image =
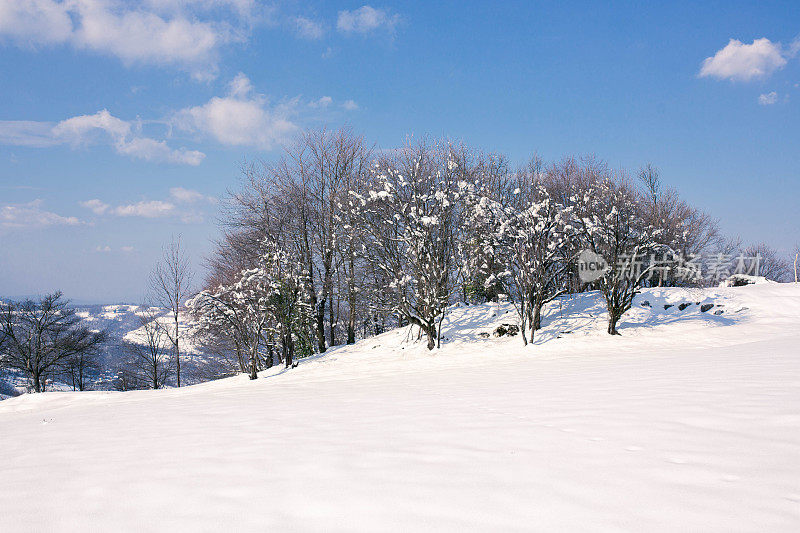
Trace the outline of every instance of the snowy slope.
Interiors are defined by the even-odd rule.
[[[799,531],[800,522],[800,286],[769,284],[704,290],[652,289],[641,294],[617,337],[606,336],[602,307],[596,294],[573,296],[549,307],[544,329],[531,347],[523,348],[519,337],[483,339],[480,334],[514,317],[505,306],[456,307],[451,313],[442,350],[430,355],[407,330],[399,330],[307,360],[289,372],[276,371],[253,382],[240,377],[174,390],[115,393],[51,393],[14,398],[0,403],[0,506],[3,530],[212,530],[347,531],[351,530],[670,531]],[[716,304],[704,314],[696,302]],[[667,304],[692,303],[682,311]]]

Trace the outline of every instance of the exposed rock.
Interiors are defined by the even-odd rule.
[[[674,305],[672,304],[666,304],[663,306],[665,310],[666,310],[672,307]]]
[[[502,324],[496,328],[493,333],[495,337],[501,337],[505,335],[514,336],[519,333],[519,326],[515,324]]]
[[[714,307],[714,304],[703,304],[700,309],[704,313]]]
[[[647,300],[646,300],[641,303],[642,308],[643,307],[651,307],[651,303]]]
[[[488,332],[479,332],[479,337],[484,338],[488,338],[490,337],[490,333]]]
[[[682,311],[687,308],[687,307],[691,305],[691,303],[683,303],[678,306],[678,309]]]

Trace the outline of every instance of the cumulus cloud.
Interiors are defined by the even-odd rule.
[[[216,74],[219,50],[225,44],[243,40],[248,26],[255,21],[253,1],[230,1],[208,0],[181,2],[174,0],[160,1],[148,0],[137,5],[111,0],[0,0],[0,36],[22,46],[49,45],[60,44],[115,56],[128,65],[137,63],[178,66],[190,72],[197,78],[210,78]]]
[[[400,21],[400,16],[396,14],[391,14],[388,10],[374,8],[368,5],[365,5],[353,11],[344,10],[339,12],[337,22],[337,29],[344,33],[355,33],[366,34],[381,30],[393,33],[396,26]]]
[[[205,137],[209,137],[224,145],[235,146],[249,146],[268,151],[299,129],[290,119],[294,109],[296,102],[271,106],[266,96],[254,92],[251,81],[241,72],[230,84],[228,94],[222,97],[214,97],[205,104],[186,108],[174,114],[170,122],[177,129]]]
[[[355,101],[351,100],[346,100],[342,105],[342,107],[346,110],[350,111],[357,110],[359,107],[357,103]]]
[[[308,106],[315,108],[325,108],[329,106],[334,100],[329,96],[324,96],[319,99],[315,101],[310,102]]]
[[[750,45],[732,38],[725,47],[717,51],[715,55],[704,60],[698,77],[710,77],[740,81],[749,81],[753,79],[767,77],[775,71],[784,67],[787,62],[787,58],[796,52],[794,45],[784,52],[780,43],[773,43],[768,38],[755,39]]]
[[[170,197],[179,203],[187,204],[204,203],[208,203],[213,204],[217,203],[217,199],[212,196],[207,196],[195,190],[188,189],[181,187],[174,187],[170,189]]]
[[[774,91],[768,93],[762,94],[758,97],[758,103],[761,105],[771,105],[777,103],[778,99],[778,94]]]
[[[150,201],[141,201],[137,203],[119,206],[113,209],[113,214],[123,217],[131,217],[158,218],[167,216],[173,214],[175,209],[175,205],[169,202],[156,200]]]
[[[92,199],[78,204],[98,215],[103,215],[107,214],[125,217],[159,218],[170,215],[175,211],[175,204],[165,201],[156,200],[150,201],[142,201],[126,205],[121,205],[114,207],[98,199]]]
[[[171,216],[178,217],[185,222],[201,222],[203,218],[202,209],[199,209],[199,204],[215,204],[219,201],[215,197],[205,195],[197,191],[180,187],[174,187],[169,190],[169,200],[143,200],[138,202],[113,206],[99,199],[95,199],[79,202],[80,205],[98,215],[108,215],[120,217],[161,218]]]
[[[200,164],[206,155],[201,152],[184,148],[176,149],[170,148],[165,141],[143,136],[138,125],[111,115],[109,111],[105,109],[91,115],[83,115],[70,118],[57,123],[26,121],[0,121],[0,143],[14,145],[42,147],[64,144],[68,144],[74,147],[96,144],[107,144],[112,146],[117,153],[147,161],[194,165]]]
[[[322,38],[325,32],[322,23],[305,17],[299,16],[294,18],[294,27],[296,34],[300,37],[305,39],[316,40]]]
[[[63,216],[43,209],[43,202],[40,198],[30,202],[21,204],[10,204],[0,205],[0,228],[41,228],[51,226],[75,226],[81,223],[78,218],[69,216]]]
[[[225,96],[213,97],[204,104],[188,107],[157,120],[127,120],[114,116],[106,109],[91,114],[75,116],[58,122],[14,121],[0,121],[0,144],[36,147],[68,145],[74,148],[96,145],[110,145],[118,154],[146,161],[193,165],[198,165],[206,158],[203,152],[182,147],[173,149],[165,140],[152,137],[154,125],[169,131],[169,138],[174,134],[190,135],[194,140],[209,139],[228,146],[246,146],[269,151],[301,129],[294,121],[301,113],[305,115],[312,109],[323,110],[332,106],[334,101],[329,95],[302,104],[299,97],[272,104],[265,95],[257,93],[248,77],[240,72],[229,84]],[[340,104],[345,110],[358,109],[356,102],[349,100]]]
[[[85,208],[90,209],[94,214],[100,215],[105,214],[111,207],[110,205],[105,203],[98,199],[91,199],[91,200],[80,202],[80,205]]]
[[[131,253],[135,251],[134,247],[132,246],[123,246],[119,249],[124,253]]]

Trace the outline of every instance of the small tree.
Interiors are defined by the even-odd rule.
[[[504,206],[487,198],[482,198],[473,212],[473,217],[495,220],[495,226],[491,234],[492,243],[488,246],[493,260],[505,267],[502,271],[489,277],[487,283],[498,280],[509,295],[519,315],[523,343],[528,344],[526,330],[530,330],[531,340],[536,330],[541,329],[541,313],[543,306],[564,292],[563,275],[569,264],[570,257],[566,256],[572,229],[570,223],[571,209],[565,208],[551,199],[546,189],[534,183],[524,182],[514,189]]]
[[[589,250],[605,259],[609,267],[605,275],[596,281],[605,298],[608,312],[608,334],[618,335],[617,324],[623,314],[630,309],[634,297],[638,292],[643,281],[652,275],[652,254],[662,248],[657,241],[661,231],[652,227],[642,215],[641,204],[636,192],[624,179],[615,180],[607,177],[601,181],[596,182],[575,198],[576,227],[583,244]]]
[[[744,258],[748,258],[757,265],[757,272],[753,272],[754,275],[762,276],[770,280],[780,282],[788,282],[792,277],[792,266],[789,261],[779,255],[776,250],[765,243],[760,243],[749,246],[743,250],[741,254]]]
[[[126,365],[128,373],[136,377],[136,381],[144,388],[158,389],[164,387],[173,373],[174,369],[169,357],[170,338],[167,334],[165,328],[159,323],[158,314],[149,309],[139,314],[139,321],[138,338],[124,343],[123,348],[127,356]]]
[[[73,390],[83,391],[87,389],[91,382],[91,378],[99,373],[101,369],[101,365],[99,360],[97,350],[87,352],[74,354],[67,358],[63,365],[62,376],[66,381],[72,385]]]
[[[192,275],[189,266],[189,261],[182,247],[180,236],[172,239],[169,245],[164,249],[162,259],[157,265],[151,276],[150,283],[153,300],[159,306],[167,309],[171,312],[172,324],[164,330],[172,343],[176,372],[176,383],[179,388],[181,384],[180,343],[183,335],[179,326],[179,314],[191,292]]]
[[[381,284],[380,290],[391,296],[392,309],[408,322],[419,327],[427,337],[427,348],[433,350],[439,340],[440,326],[452,294],[458,289],[460,272],[456,263],[457,253],[456,231],[458,230],[459,202],[461,191],[459,176],[463,176],[463,170],[450,145],[440,145],[432,148],[422,144],[414,147],[408,146],[391,157],[384,158],[374,169],[373,189],[364,195],[353,193],[357,200],[353,204],[365,236],[362,251]]]

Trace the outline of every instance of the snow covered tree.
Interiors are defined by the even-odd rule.
[[[608,334],[618,335],[617,324],[624,313],[630,309],[634,296],[638,293],[643,281],[653,274],[653,254],[665,248],[659,241],[662,231],[649,224],[642,212],[642,204],[635,190],[623,178],[617,179],[608,176],[591,184],[584,191],[573,198],[576,230],[586,248],[604,259],[608,266],[606,273],[595,282],[605,297],[608,314]]]
[[[364,233],[363,252],[373,271],[380,290],[387,295],[390,308],[404,320],[418,327],[427,337],[427,347],[433,350],[439,341],[440,326],[452,295],[460,285],[456,236],[459,226],[459,206],[463,183],[458,179],[462,172],[450,146],[445,144],[434,146],[420,145],[405,147],[394,154],[381,159],[374,167],[372,188],[365,194],[354,193],[358,221]]]
[[[251,379],[256,379],[261,366],[260,350],[265,347],[269,348],[268,339],[274,334],[280,338],[283,349],[283,357],[288,367],[292,364],[297,338],[308,340],[307,331],[309,324],[310,307],[304,288],[306,284],[305,273],[299,264],[273,242],[265,240],[262,244],[258,261],[254,267],[242,270],[238,280],[229,285],[221,285],[213,290],[205,290],[186,303],[199,323],[198,327],[210,332],[229,331],[228,338],[236,350],[240,365],[247,368]],[[271,355],[267,365],[272,364]]]
[[[263,237],[268,237],[298,258],[307,274],[305,290],[309,295],[314,314],[318,350],[323,353],[327,347],[338,342],[339,316],[342,301],[351,299],[353,294],[346,282],[352,254],[339,245],[344,238],[339,207],[355,183],[362,181],[371,160],[371,149],[365,145],[363,139],[344,129],[332,132],[324,129],[305,133],[287,147],[278,161],[267,164],[246,166],[244,170],[247,180],[244,190],[235,196],[236,212],[234,218],[239,227]]]
[[[528,343],[527,332],[532,336],[541,326],[541,313],[543,306],[566,290],[562,277],[569,264],[568,247],[572,234],[570,223],[571,210],[552,200],[546,189],[524,172],[520,173],[503,188],[507,191],[497,199],[481,194],[468,194],[465,227],[480,228],[482,244],[476,249],[468,247],[464,264],[478,263],[472,269],[488,274],[485,283],[489,285],[498,282],[509,296],[519,315],[521,335],[524,343]]]

